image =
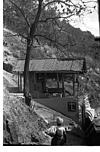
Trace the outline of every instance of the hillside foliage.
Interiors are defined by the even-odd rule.
[[[31,40],[32,44],[29,43],[31,45],[30,49],[31,51],[27,50],[28,44],[28,41],[31,35],[32,25],[34,25],[38,10],[39,2],[43,0],[29,0],[31,1],[23,0],[4,0],[4,39],[3,43],[4,49],[4,65],[3,63],[4,69],[4,110],[3,108],[4,114],[4,143],[8,144],[21,143],[27,144],[28,143],[35,142],[39,143],[43,142],[42,138],[45,142],[45,138],[41,132],[41,128],[44,129],[47,127],[47,124],[36,115],[36,113],[31,113],[26,105],[22,101],[22,99],[9,96],[9,91],[8,87],[17,85],[16,80],[17,82],[16,76],[13,75],[12,70],[16,64],[18,59],[26,59],[28,51],[30,52],[29,59],[38,58],[52,58],[52,57],[56,58],[63,57],[63,58],[67,57],[85,57],[87,62],[87,71],[86,75],[80,77],[79,82],[80,80],[80,95],[88,92],[90,99],[92,107],[96,108],[96,107],[100,106],[100,44],[94,41],[94,37],[89,31],[85,32],[81,31],[81,30],[70,25],[70,20],[72,15],[78,15],[78,16],[82,15],[84,11],[90,12],[91,8],[87,8],[87,6],[80,0],[78,7],[74,6],[69,0],[65,1],[55,0],[54,3],[49,3],[52,1],[47,0],[43,3],[42,7],[46,7],[41,12],[38,22],[39,23],[35,25],[35,29],[36,28]],[[68,5],[66,7],[60,2],[63,2]],[[59,7],[62,8],[62,11],[59,10]],[[27,73],[28,68],[25,72]],[[9,131],[12,130],[12,132]]]
[[[61,37],[61,32],[65,23],[61,21],[59,19],[63,19],[67,20],[65,22],[69,19],[74,15],[79,16],[85,11],[89,11],[89,13],[91,9],[87,6],[85,1],[81,0],[78,0],[78,2],[74,4],[72,0],[56,0],[52,1],[48,0],[45,1],[41,0],[33,0],[29,1],[25,0],[24,1],[18,0],[20,1],[14,0],[4,0],[4,25],[9,27],[10,28],[19,35],[25,38],[26,40],[26,53],[24,71],[24,93],[25,99],[27,99],[29,95],[29,62],[31,54],[31,51],[35,40],[39,43],[45,40],[60,50],[67,47],[65,46],[69,44],[66,41],[66,37]],[[73,38],[71,41],[71,45],[73,45]],[[95,9],[96,5],[92,7]]]

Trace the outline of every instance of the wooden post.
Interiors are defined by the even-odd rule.
[[[36,81],[35,78],[35,73],[34,72],[33,77],[34,85]]]
[[[73,96],[75,96],[75,75],[73,73]]]
[[[47,78],[46,80],[47,74],[46,73],[44,74],[45,80],[45,89],[46,91],[46,86]]]
[[[24,89],[24,77],[22,73],[22,92]]]
[[[45,72],[43,75],[43,92],[46,92],[46,81]]]
[[[77,97],[79,94],[79,74],[77,74]]]
[[[20,73],[20,91],[22,91],[22,75]]]
[[[62,73],[62,87],[63,91],[62,96],[65,97],[65,93],[64,84],[64,78]]]
[[[59,76],[57,72],[57,88],[59,88]]]
[[[37,85],[36,78],[36,73],[34,71],[33,78],[34,85],[33,88],[34,86],[34,91],[38,90],[37,89]]]
[[[31,92],[32,96],[36,97],[36,91],[35,93],[36,89],[36,85],[35,76],[35,72],[33,72],[33,75],[32,80],[33,84],[31,85],[33,85],[33,89],[31,89]]]
[[[18,72],[18,92],[19,90],[19,70]]]
[[[80,121],[82,126],[82,116],[83,118],[82,114],[83,110],[82,105],[80,110],[79,108],[79,103],[80,105],[79,101],[80,103],[79,96],[79,74],[76,75],[76,80],[75,80],[77,85],[77,89],[76,87],[77,92],[77,96],[78,108],[78,113],[79,123]]]

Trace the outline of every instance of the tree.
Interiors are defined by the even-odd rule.
[[[58,39],[58,35],[64,30],[64,26],[66,22],[68,22],[71,18],[71,17],[75,15],[78,16],[82,15],[85,11],[90,12],[91,8],[87,7],[87,2],[84,0],[79,0],[76,2],[72,0],[4,0],[4,26],[6,26],[15,32],[19,35],[26,39],[26,56],[24,70],[24,93],[25,99],[28,97],[29,93],[29,64],[31,51],[35,40],[39,43],[40,41],[44,41],[44,40],[55,46],[59,49],[66,47],[67,44],[66,44],[65,40],[61,41],[62,40]],[[92,2],[94,1],[90,1],[88,2]]]

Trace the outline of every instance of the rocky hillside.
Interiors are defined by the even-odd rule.
[[[4,71],[3,72],[3,90],[4,94],[3,101],[3,144],[6,145],[23,145],[21,144],[28,145],[40,145],[46,141],[48,141],[48,139],[46,138],[42,132],[43,130],[47,128],[47,123],[39,116],[38,116],[34,110],[31,111],[29,107],[24,103],[24,99],[22,97],[18,96],[12,96],[14,95],[9,93],[10,88],[15,87],[17,87],[17,76],[12,73],[12,69],[16,64],[18,58],[20,58],[20,51],[24,52],[21,54],[24,54],[25,50],[25,44],[22,42],[21,41],[20,37],[15,36],[11,36],[15,34],[14,33],[6,29],[4,29],[4,39],[3,44],[4,48],[3,67]]]
[[[44,143],[48,143],[48,137],[47,139],[41,131],[45,129],[49,126],[48,125],[34,110],[32,111],[26,106],[22,97],[18,96],[14,96],[9,93],[9,88],[12,87],[16,87],[17,85],[17,77],[12,72],[12,68],[17,65],[16,64],[17,60],[21,58],[25,58],[25,50],[26,44],[25,40],[18,36],[14,33],[8,29],[4,29],[4,39],[3,44],[4,48],[3,67],[4,71],[3,75],[4,81],[4,96],[3,111],[4,123],[3,127],[4,131],[4,144],[29,144],[36,145]],[[48,44],[44,44],[38,45],[37,42],[32,51],[31,58],[38,58],[61,57],[67,57],[71,56],[82,57],[86,57],[87,65],[87,73],[84,77],[80,77],[81,91],[89,93],[92,107],[96,108],[96,107],[100,106],[100,53],[99,48],[100,50],[100,44],[94,41],[94,36],[89,32],[83,32],[79,29],[76,29],[69,25],[68,26],[64,28],[59,37],[61,40],[64,35],[65,35],[65,39],[68,43],[68,46],[63,50],[58,50],[52,46],[48,46]],[[71,142],[69,139],[69,144],[70,146]],[[71,145],[74,145],[73,141]]]
[[[87,73],[84,78],[84,81],[81,77],[80,80],[83,88],[84,86],[85,90],[85,91],[92,95],[93,100],[97,102],[99,102],[100,96],[100,72],[100,53],[99,48],[100,50],[100,44],[94,40],[94,36],[89,32],[83,32],[79,29],[75,28],[68,24],[65,24],[65,27],[64,25],[60,35],[58,35],[58,38],[62,40],[63,40],[63,36],[68,45],[67,44],[66,49],[58,50],[52,46],[48,46],[47,44],[40,44],[40,45],[35,42],[34,41],[35,44],[32,50],[31,58],[40,58],[59,57],[84,57],[86,58],[87,68]],[[11,31],[7,29],[4,29],[4,39],[3,43],[4,47],[4,57],[3,66],[5,71],[11,72],[13,67],[15,66],[18,59],[21,58],[25,58],[25,54],[26,50],[25,51],[26,44],[25,40],[20,37],[21,36],[16,36],[16,33],[14,33]],[[85,82],[89,81],[88,82],[88,83]]]
[[[40,145],[45,142],[46,138],[42,132],[43,130],[47,128],[47,126],[46,122],[33,111],[30,110],[28,106],[24,103],[22,98],[20,97],[16,97],[9,95],[9,94],[5,88],[4,92],[4,96],[3,111],[3,144],[6,145],[23,145],[21,144],[28,145],[26,144],[33,145]]]

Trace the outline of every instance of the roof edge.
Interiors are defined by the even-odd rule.
[[[79,57],[75,58],[34,58],[29,60],[44,60],[55,59],[59,61],[64,61],[77,60],[86,60],[85,57]],[[26,59],[23,59],[19,58],[18,61],[24,60]]]

